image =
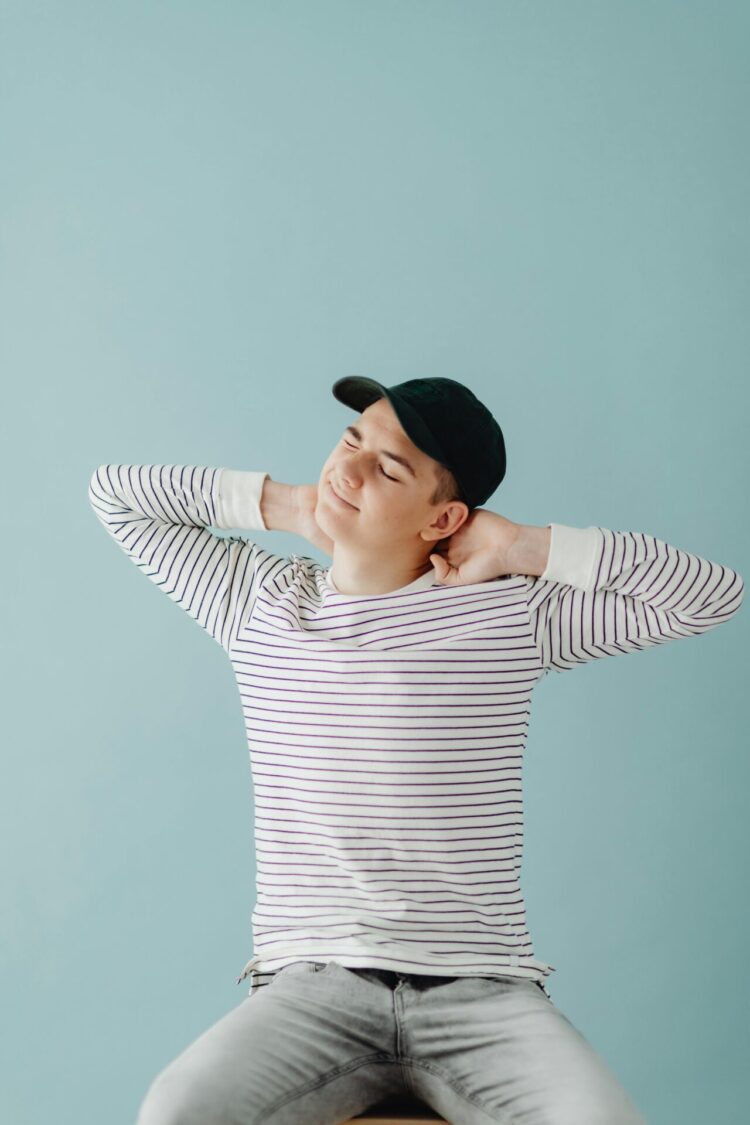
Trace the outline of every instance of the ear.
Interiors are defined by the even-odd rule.
[[[452,536],[467,520],[470,516],[469,508],[463,501],[451,501],[442,508],[439,516],[421,533],[425,539],[442,539]]]

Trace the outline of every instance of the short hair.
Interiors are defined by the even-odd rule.
[[[436,485],[428,503],[432,505],[436,505],[455,500],[466,502],[461,494],[461,490],[451,470],[441,463],[435,460],[434,465]],[[471,506],[467,505],[471,510]]]

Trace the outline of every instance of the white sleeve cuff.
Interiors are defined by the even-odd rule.
[[[595,526],[581,528],[555,523],[545,525],[551,528],[551,540],[547,565],[540,579],[550,580],[588,590],[595,589],[595,569],[600,556],[602,537],[600,530]]]
[[[215,505],[217,520],[216,526],[223,529],[232,528],[243,528],[268,530],[261,513],[260,502],[265,478],[269,475],[267,471],[246,471],[221,468],[218,482],[218,498]]]

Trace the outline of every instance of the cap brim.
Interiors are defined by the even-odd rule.
[[[374,402],[383,397],[387,397],[387,388],[375,380],[364,376],[352,375],[337,380],[333,385],[332,393],[338,400],[356,410],[361,412]]]

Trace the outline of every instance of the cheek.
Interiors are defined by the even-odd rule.
[[[406,526],[411,524],[416,517],[415,507],[408,497],[394,486],[394,492],[383,492],[378,498],[378,507],[383,519],[391,523],[400,523]]]

